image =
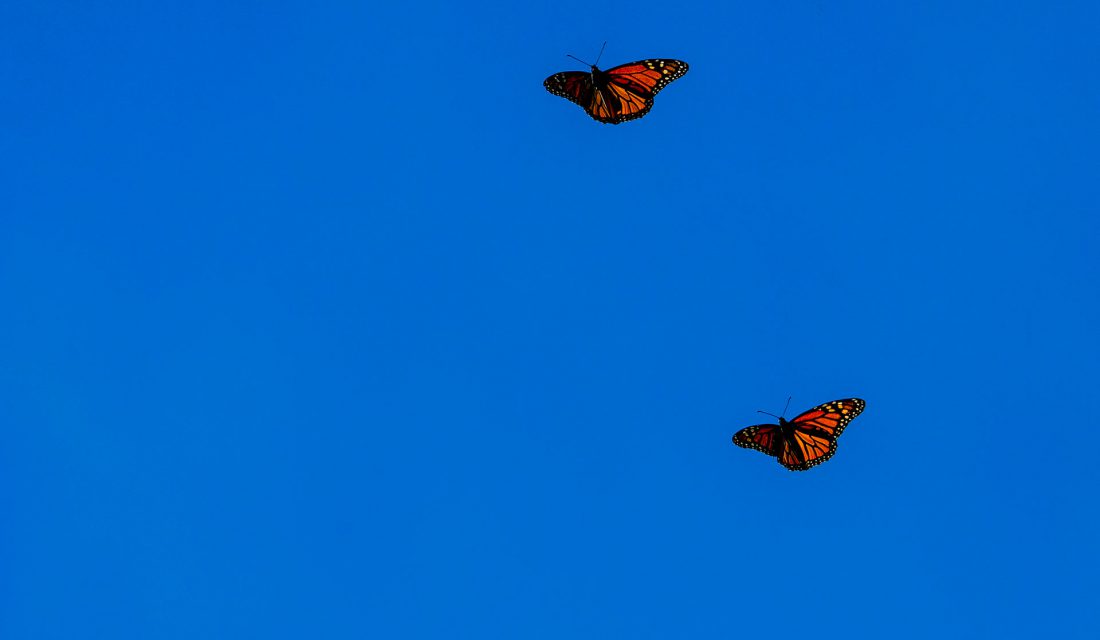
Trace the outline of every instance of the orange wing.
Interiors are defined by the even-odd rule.
[[[581,105],[592,118],[604,123],[618,124],[624,120],[619,119],[620,99],[607,87],[601,88],[597,86],[593,86],[587,103]]]
[[[865,403],[862,399],[852,398],[825,403],[794,418],[791,422],[793,430],[785,440],[784,452],[778,457],[779,462],[791,470],[806,470],[827,460],[833,456],[837,447],[837,438],[850,421],[864,409]]]
[[[737,432],[733,437],[733,442],[739,446],[760,451],[772,456],[779,456],[783,449],[784,444],[779,431],[779,425],[773,424],[763,424],[747,427]]]
[[[826,403],[807,411],[792,419],[791,423],[799,430],[822,432],[835,440],[853,418],[860,414],[867,404],[862,399],[850,398]]]
[[[780,464],[793,471],[799,471],[806,470],[829,459],[836,451],[836,439],[820,433],[808,433],[796,429],[783,439],[783,450],[777,457]]]
[[[653,107],[653,97],[672,81],[684,75],[688,69],[687,63],[671,59],[649,59],[617,66],[606,72],[609,78],[606,100],[611,106],[606,117],[599,117],[594,110],[589,112],[593,117],[604,122],[616,124],[644,116]],[[602,94],[598,88],[595,93]]]
[[[683,76],[688,71],[689,65],[685,62],[673,59],[648,59],[617,66],[606,71],[612,84],[620,86],[644,99],[650,100],[666,86],[673,81]]]
[[[604,89],[596,88],[592,106],[589,112],[592,117],[602,122],[616,124],[642,117],[652,108],[653,102],[652,98],[646,98],[624,87],[614,83],[609,83]]]
[[[571,71],[554,74],[544,80],[544,87],[551,93],[565,98],[583,107],[588,111],[592,98],[593,88],[590,74],[586,72]]]

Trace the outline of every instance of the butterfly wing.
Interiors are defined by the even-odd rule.
[[[819,431],[834,438],[838,437],[851,420],[860,414],[866,405],[864,400],[856,398],[851,398],[825,403],[807,411],[790,420],[797,428],[802,429]]]
[[[733,437],[733,443],[744,448],[754,449],[776,457],[782,453],[784,446],[778,424],[762,424],[747,427],[737,432]]]
[[[688,67],[687,63],[679,60],[671,59],[648,59],[617,66],[610,69],[606,72],[610,79],[611,84],[621,88],[644,99],[650,100],[668,84],[686,74]]]
[[[583,107],[587,112],[594,101],[592,79],[591,73],[574,71],[556,73],[544,80],[544,87],[551,93],[565,98]]]
[[[591,103],[584,109],[591,117],[603,123],[616,124],[639,117],[647,111],[651,105],[640,99],[625,92],[614,89],[612,85],[602,86],[594,86]]]
[[[836,439],[817,433],[809,433],[796,429],[783,438],[783,450],[777,457],[780,464],[792,471],[804,471],[831,458],[836,449]]]
[[[829,402],[809,410],[791,420],[792,429],[789,435],[784,438],[784,450],[778,457],[779,462],[791,470],[806,470],[827,460],[833,456],[837,447],[837,438],[852,419],[861,413],[865,406],[865,402],[857,397]]]
[[[652,108],[654,96],[672,81],[684,75],[689,67],[686,62],[670,59],[647,59],[614,67],[606,72],[609,80],[606,90],[609,94],[606,101],[611,105],[609,116],[605,119],[593,116],[602,121],[616,124],[642,117]]]

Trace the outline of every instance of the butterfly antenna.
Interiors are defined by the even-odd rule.
[[[566,53],[566,57],[568,57],[580,62],[586,66],[590,67],[594,66],[572,55]]]
[[[760,413],[774,417],[778,419],[781,417],[767,412],[759,410],[756,412]]]
[[[598,64],[606,47],[607,42],[605,41],[601,47],[601,49],[597,58],[594,66],[598,66]]]
[[[783,413],[782,415],[785,416],[786,411],[789,407],[790,401],[793,396],[789,396],[784,408]]]

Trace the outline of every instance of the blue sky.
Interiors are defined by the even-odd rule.
[[[627,3],[481,3],[15,2],[0,7],[0,297],[0,635],[6,638],[365,638],[1096,637],[1098,510],[1094,398],[1100,378],[1098,226],[1100,150],[1099,11],[1094,3],[933,2]],[[590,59],[606,39],[604,67],[653,56],[686,59],[692,70],[662,93],[643,120],[602,126],[540,85],[551,72],[581,68],[564,54]],[[829,463],[799,474],[731,443],[730,435],[793,397],[792,411],[855,395],[868,401]]]

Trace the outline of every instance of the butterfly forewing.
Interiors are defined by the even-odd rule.
[[[688,71],[688,63],[673,59],[648,59],[618,66],[610,69],[606,72],[610,78],[611,83],[621,86],[644,99],[650,99],[671,82],[683,76]]]
[[[555,74],[547,78],[544,82],[545,88],[551,93],[565,98],[587,109],[592,99],[592,91],[591,74],[586,72],[569,71]]]
[[[779,430],[779,426],[775,424],[763,424],[747,427],[737,432],[733,437],[733,442],[739,446],[760,451],[772,456],[778,456],[783,450],[783,442]]]
[[[803,413],[791,420],[797,429],[809,431],[814,430],[826,433],[834,438],[840,435],[849,422],[863,411],[866,402],[857,398],[851,398],[825,403]]]

